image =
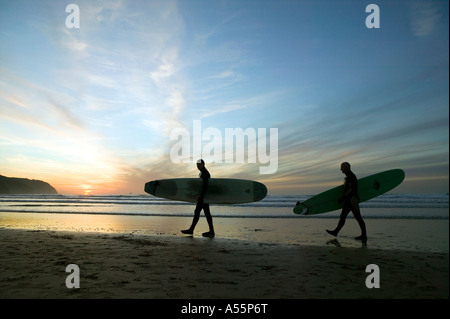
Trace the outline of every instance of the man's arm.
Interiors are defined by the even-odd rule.
[[[349,195],[353,194],[357,194],[357,181],[356,177],[348,177],[346,183],[346,191],[345,191],[344,196],[346,199]]]
[[[204,199],[205,194],[208,186],[208,180],[210,179],[206,178],[201,179],[203,180],[202,183],[202,187],[199,198],[198,197],[198,202],[200,202],[202,203]]]
[[[352,179],[348,177],[346,177],[344,184],[344,191],[343,195],[339,198],[339,203],[343,203],[347,198],[348,200],[349,195],[352,193],[354,185],[353,187],[353,185],[354,183]]]

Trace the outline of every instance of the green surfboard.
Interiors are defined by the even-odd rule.
[[[405,175],[404,171],[400,169],[394,169],[375,174],[359,179],[358,180],[358,191],[361,203],[385,193],[393,189],[403,182]],[[343,204],[338,201],[342,196],[344,192],[344,185],[340,185],[310,198],[304,202],[299,204],[293,209],[295,214],[306,215],[319,214],[341,209],[342,209]]]
[[[215,204],[233,204],[255,202],[263,199],[267,194],[267,189],[265,185],[255,181],[238,179],[210,178],[208,184],[204,199],[204,203]],[[165,179],[150,181],[145,184],[145,192],[155,196],[173,200],[196,203],[201,191],[203,182],[201,178],[176,178],[174,179]]]

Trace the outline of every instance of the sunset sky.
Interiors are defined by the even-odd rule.
[[[261,161],[258,156],[256,163],[212,163],[208,154],[203,154],[212,177],[226,177],[258,180],[266,184],[270,194],[310,195],[342,183],[341,162],[348,161],[357,176],[362,177],[388,169],[403,168],[407,179],[394,191],[409,193],[447,193],[449,189],[449,12],[448,1],[232,1],[181,0],[117,1],[74,0],[70,1],[0,1],[0,175],[45,180],[63,194],[143,194],[145,181],[163,178],[198,177],[194,155],[189,163],[175,163],[169,155],[176,141],[170,135],[178,128],[193,135],[194,121],[200,121],[202,133],[209,127],[225,136],[226,129],[278,129],[278,168],[274,174],[260,174]],[[366,28],[366,5],[375,2],[380,8],[380,28]],[[68,28],[66,7],[70,2],[78,5],[80,12],[80,28]],[[214,141],[222,149],[226,149],[226,139]],[[206,136],[201,148],[213,141]]]

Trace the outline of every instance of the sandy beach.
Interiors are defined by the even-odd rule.
[[[84,232],[0,228],[0,298],[58,298],[160,298],[164,299],[193,298],[247,298],[254,299],[355,298],[396,299],[449,298],[449,252],[426,252],[389,249],[385,250],[368,247],[341,247],[337,245],[316,246],[283,244],[218,238],[210,239],[199,237],[137,235],[120,233]],[[80,288],[66,288],[66,279],[73,273],[65,271],[69,264],[78,265]],[[378,265],[380,288],[367,288],[366,279],[373,283],[373,272],[366,272],[366,267],[371,264]]]

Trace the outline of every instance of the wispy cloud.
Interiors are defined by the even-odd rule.
[[[199,33],[196,37],[196,41],[197,45],[205,45],[210,39],[215,37],[220,31],[224,30],[224,28],[229,22],[238,17],[242,15],[243,11],[237,11],[239,12],[235,12],[219,21],[219,22],[212,26],[208,31]]]
[[[44,172],[67,189],[83,185],[114,192],[142,192],[143,183],[150,179],[193,176],[198,174],[194,163],[175,164],[170,161],[171,133],[174,128],[184,128],[191,132],[194,120],[202,120],[202,129],[217,128],[223,133],[225,128],[278,128],[279,163],[277,173],[271,176],[259,175],[260,164],[210,163],[212,176],[258,179],[266,182],[271,190],[306,193],[322,190],[342,180],[338,167],[342,159],[351,161],[359,175],[369,174],[392,165],[410,168],[417,176],[418,166],[436,177],[449,173],[437,174],[448,161],[448,131],[448,57],[442,48],[447,41],[431,41],[424,47],[422,38],[440,35],[446,21],[440,1],[419,1],[409,2],[411,24],[407,30],[401,28],[392,33],[382,29],[382,41],[373,33],[359,33],[328,12],[320,6],[307,6],[302,2],[234,2],[155,0],[150,1],[102,0],[79,0],[81,29],[68,29],[65,25],[65,3],[51,1],[37,2],[9,1],[1,15],[0,24],[9,26],[0,35],[2,42],[0,54],[0,163],[3,169],[24,175],[37,170]],[[386,17],[404,16],[405,12],[398,13],[398,5],[385,4],[382,9]],[[347,41],[335,41],[334,34],[348,34]],[[348,16],[359,17],[357,10],[348,7]],[[330,3],[330,11],[340,5]],[[298,16],[306,18],[299,24]],[[308,43],[316,43],[313,50]]]
[[[226,79],[231,78],[236,76],[236,73],[230,70],[227,70],[220,73],[213,75],[209,76],[208,79]]]
[[[411,29],[414,36],[420,37],[424,37],[429,35],[436,31],[441,17],[440,9],[436,2],[432,1],[413,1],[410,5],[410,13]]]

